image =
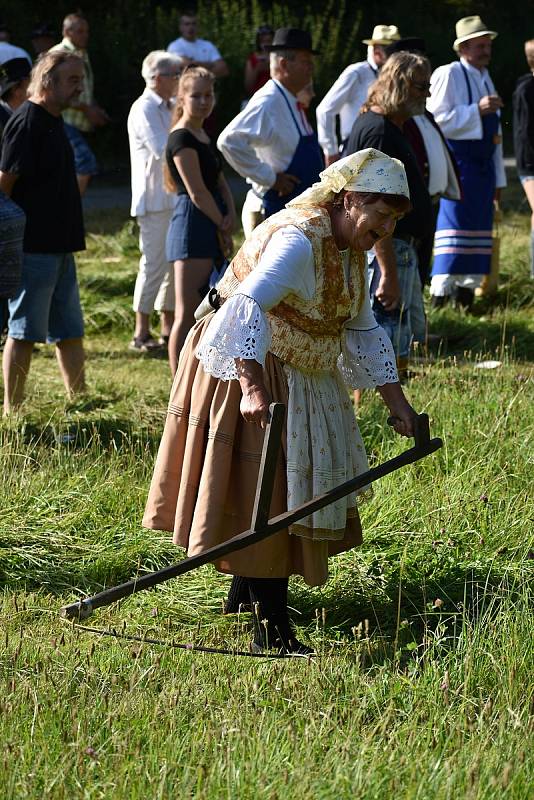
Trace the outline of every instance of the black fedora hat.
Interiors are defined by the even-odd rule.
[[[315,55],[319,55],[321,51],[313,50],[311,35],[306,31],[295,28],[280,28],[275,31],[272,44],[266,48],[270,52],[274,52],[282,50],[305,50]]]
[[[15,58],[7,61],[0,65],[0,98],[11,88],[24,79],[29,77],[31,70],[31,66],[26,58]]]
[[[51,24],[47,22],[43,22],[35,26],[30,35],[31,39],[42,37],[53,38],[57,38],[57,33]]]
[[[397,52],[406,51],[413,54],[426,55],[426,45],[424,39],[419,37],[404,37],[388,45],[384,48],[387,55],[389,56]]]

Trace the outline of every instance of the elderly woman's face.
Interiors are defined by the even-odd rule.
[[[345,210],[349,205],[349,214],[346,218],[348,245],[353,249],[370,250],[377,241],[393,233],[397,222],[404,215],[380,199],[374,203],[361,206],[352,205],[349,192],[345,200]]]

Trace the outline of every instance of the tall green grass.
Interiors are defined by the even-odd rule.
[[[2,470],[0,532],[0,734],[1,797],[12,798],[283,798],[416,798],[420,800],[531,798],[533,784],[533,609],[534,523],[532,506],[534,333],[532,284],[527,277],[528,218],[517,204],[506,211],[501,288],[495,302],[479,301],[472,317],[447,310],[430,314],[431,330],[447,335],[439,349],[418,354],[407,391],[416,408],[430,413],[432,432],[445,440],[440,452],[381,481],[363,510],[364,547],[332,560],[330,581],[318,590],[292,579],[289,596],[299,635],[317,647],[317,659],[272,661],[202,654],[82,632],[58,618],[60,605],[183,557],[166,534],[142,530],[140,521],[165,412],[171,377],[165,359],[137,357],[126,349],[132,326],[131,299],[137,263],[135,229],[118,216],[92,217],[89,250],[77,260],[88,329],[88,397],[66,402],[53,355],[43,345],[34,356],[23,414],[0,423]],[[102,630],[175,642],[249,649],[250,618],[220,615],[229,580],[208,567],[96,612],[90,623]],[[373,464],[395,455],[407,445],[385,426],[385,410],[373,393],[364,394],[360,426]],[[477,368],[488,357],[502,362],[496,369]]]

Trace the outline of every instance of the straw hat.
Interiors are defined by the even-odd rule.
[[[362,40],[364,44],[371,45],[387,45],[400,39],[400,34],[396,25],[375,25],[371,38],[369,39]]]
[[[456,39],[453,45],[454,50],[458,50],[460,44],[471,39],[486,35],[489,35],[493,40],[498,36],[497,32],[489,30],[485,24],[478,15],[465,17],[459,20],[456,24]]]

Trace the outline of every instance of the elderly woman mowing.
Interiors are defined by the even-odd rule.
[[[192,556],[249,528],[269,403],[274,400],[286,404],[287,418],[271,507],[271,517],[289,510],[368,469],[366,455],[346,387],[377,388],[395,421],[395,430],[403,436],[412,436],[415,414],[399,385],[391,343],[374,319],[369,302],[364,251],[393,231],[396,221],[411,207],[403,164],[371,148],[339,160],[321,173],[321,180],[255,229],[236,255],[218,287],[221,307],[194,325],[181,353],[143,522],[146,527],[174,532],[174,540]],[[361,544],[362,538],[355,494],[319,511],[269,538],[216,562],[217,570],[234,575],[226,610],[234,612],[242,601],[256,609],[253,648],[257,653],[271,647],[286,653],[307,653],[311,651],[296,639],[287,612],[288,577],[301,574],[309,585],[320,585],[328,579],[328,557]]]

